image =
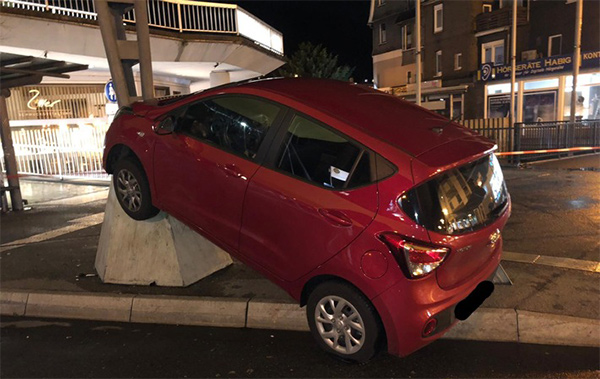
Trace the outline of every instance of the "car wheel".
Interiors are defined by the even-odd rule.
[[[372,358],[380,349],[383,335],[383,327],[376,311],[368,299],[351,285],[342,282],[330,281],[321,284],[315,288],[308,298],[307,307],[307,316],[311,333],[319,346],[327,352],[345,360],[356,362],[365,362]]]
[[[124,211],[132,218],[136,220],[143,220],[148,219],[158,214],[159,210],[152,205],[150,190],[147,178],[143,170],[138,163],[129,158],[123,158],[118,161],[114,170],[113,181],[115,192],[119,203]]]

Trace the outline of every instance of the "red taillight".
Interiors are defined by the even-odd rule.
[[[388,247],[400,265],[405,271],[409,278],[416,278],[424,276],[436,269],[441,264],[448,254],[449,249],[442,247],[428,245],[424,243],[412,241],[404,237],[392,232],[388,232],[379,234],[379,237]]]

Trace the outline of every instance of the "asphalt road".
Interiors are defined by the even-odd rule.
[[[440,340],[406,358],[398,358],[383,354],[364,365],[348,364],[334,359],[318,350],[308,333],[294,332],[210,328],[61,320],[46,320],[3,317],[1,325],[0,376],[4,378],[29,377],[207,377],[215,378],[304,377],[506,377],[574,378],[597,377],[600,373],[599,349],[465,341]]]

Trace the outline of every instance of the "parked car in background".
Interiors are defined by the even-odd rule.
[[[124,211],[136,220],[148,219],[163,209],[280,286],[306,308],[310,329],[318,344],[326,351],[349,360],[367,361],[384,345],[390,353],[405,356],[438,338],[460,319],[466,319],[494,289],[490,281],[500,261],[502,246],[501,232],[510,214],[510,200],[492,142],[463,127],[425,109],[377,91],[342,82],[305,79],[273,79],[225,86],[173,99],[136,103],[119,111],[107,134],[103,166],[113,177],[117,197]]]

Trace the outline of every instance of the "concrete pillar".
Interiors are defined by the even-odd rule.
[[[171,216],[163,212],[151,219],[143,221],[134,221],[121,209],[111,184],[95,262],[95,267],[101,279],[106,283],[138,285],[187,286],[231,264],[232,260],[228,254]]]
[[[221,85],[230,83],[230,73],[227,71],[212,71],[210,74],[210,87],[215,87]]]
[[[14,149],[9,122],[8,113],[6,102],[6,97],[10,96],[10,89],[3,89],[0,94],[0,116],[1,120],[0,124],[1,136],[1,141],[4,154],[8,184],[10,188],[12,211],[18,211],[23,210],[23,203],[20,188],[18,176],[16,159]]]

